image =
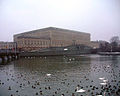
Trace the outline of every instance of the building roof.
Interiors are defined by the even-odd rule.
[[[50,31],[54,30],[59,31],[71,32],[75,32],[87,34],[91,34],[89,33],[77,31],[66,29],[53,27],[46,27],[48,28],[44,28],[30,31],[21,33],[20,34],[16,34],[13,36],[18,35],[26,34],[33,33],[36,32],[34,33],[38,32],[41,32],[50,30]]]

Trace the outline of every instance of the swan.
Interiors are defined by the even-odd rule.
[[[80,89],[79,90],[77,86],[77,91],[75,92],[79,92],[82,93],[86,91],[87,90]]]
[[[104,80],[106,78],[102,77],[104,78],[99,78],[100,80]]]
[[[46,74],[47,76],[51,76],[51,74]]]
[[[99,83],[102,85],[106,85],[108,83]]]
[[[103,80],[104,83],[105,81],[105,83],[109,81],[107,80]]]

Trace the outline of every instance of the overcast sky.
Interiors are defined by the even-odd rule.
[[[21,33],[25,31],[31,31],[29,30],[39,29],[47,27],[55,27],[69,29],[84,32],[90,33],[91,35],[91,40],[105,40],[109,41],[109,39],[113,36],[120,36],[120,0],[0,0],[0,41],[12,41],[13,39],[13,35],[16,34]]]

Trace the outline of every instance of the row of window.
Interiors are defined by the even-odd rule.
[[[43,45],[48,45],[50,43],[46,41],[34,41],[28,42],[30,41],[25,41],[24,44],[33,45],[31,44],[38,45],[36,44]]]
[[[0,45],[0,47],[15,47],[15,45]]]
[[[16,43],[20,44],[31,45],[35,45],[39,44],[40,45],[48,45],[50,43],[47,41],[34,41],[27,40],[23,41],[19,41]]]
[[[67,41],[65,42],[59,41],[55,41],[51,42],[51,43],[50,45],[50,41],[41,41],[29,40],[25,40],[23,41],[19,41],[17,42],[19,47],[19,45],[21,46],[25,45],[23,46],[29,46],[27,45],[32,46],[41,46],[39,45],[44,46],[65,46],[73,44],[73,43],[78,44],[80,43],[77,41],[71,42]]]

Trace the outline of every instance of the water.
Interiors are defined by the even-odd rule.
[[[61,96],[62,93],[66,96],[94,96],[102,94],[106,96],[120,96],[120,56],[110,56],[90,55],[82,55],[80,56],[68,56],[44,57],[21,58],[21,59],[14,61],[11,62],[5,65],[0,65],[0,96],[50,96]],[[98,78],[102,78],[103,76],[104,78],[109,81],[105,83],[108,85],[104,86],[100,85],[103,81]],[[77,86],[82,89],[87,90],[83,93],[78,93],[75,91]],[[48,77],[47,74],[52,74]]]

